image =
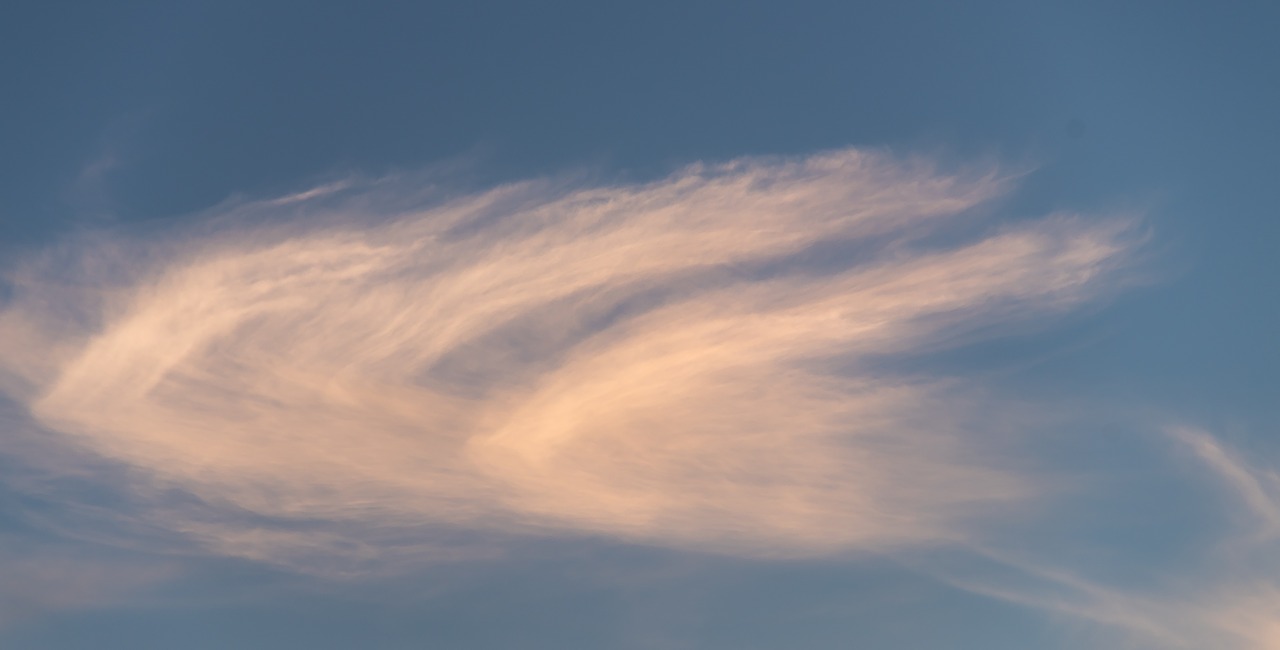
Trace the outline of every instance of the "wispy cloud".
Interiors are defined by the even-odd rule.
[[[1130,221],[1059,215],[984,229],[966,216],[1007,192],[1009,180],[993,173],[942,173],[924,163],[847,149],[800,159],[751,159],[689,168],[651,184],[582,187],[537,180],[430,203],[411,179],[337,185],[225,210],[210,220],[252,213],[266,222],[238,232],[210,227],[198,235],[90,237],[10,272],[14,296],[0,317],[0,359],[11,395],[25,404],[38,423],[77,445],[139,471],[158,486],[195,495],[203,508],[157,507],[156,520],[220,553],[287,562],[305,552],[358,555],[414,545],[421,531],[588,534],[668,546],[752,555],[807,555],[937,542],[962,537],[966,518],[1023,500],[1035,487],[984,455],[982,432],[964,430],[954,413],[966,406],[945,378],[896,375],[869,361],[910,353],[1031,315],[1061,312],[1099,295],[1129,258],[1134,238]]]
[[[989,568],[981,569],[982,562],[971,562],[958,571],[932,571],[936,575],[957,586],[973,592],[1093,623],[1123,633],[1130,648],[1221,648],[1227,650],[1280,650],[1280,538],[1275,524],[1280,507],[1280,480],[1274,471],[1243,460],[1208,432],[1185,425],[1166,429],[1171,440],[1194,453],[1207,473],[1229,498],[1217,508],[1231,523],[1221,521],[1201,524],[1213,530],[1211,546],[1200,553],[1163,566],[1163,577],[1142,587],[1120,585],[1097,577],[1096,567],[1070,567],[1036,553],[1019,555],[988,549],[978,550]],[[1143,550],[1118,546],[1110,551],[1122,557]],[[1088,545],[1090,540],[1074,540]]]

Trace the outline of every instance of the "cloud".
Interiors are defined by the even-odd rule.
[[[980,547],[981,562],[971,562],[932,573],[951,584],[972,592],[1096,624],[1123,633],[1130,648],[1221,648],[1225,650],[1280,650],[1280,536],[1275,524],[1280,507],[1280,480],[1274,471],[1245,461],[1214,436],[1195,427],[1179,426],[1166,429],[1169,438],[1193,453],[1208,474],[1230,498],[1215,509],[1234,521],[1234,526],[1216,522],[1201,524],[1214,532],[1209,550],[1160,567],[1162,577],[1142,587],[1116,585],[1113,581],[1090,576],[1096,569],[1065,567],[1038,554],[1030,556]]]
[[[1251,466],[1227,449],[1212,435],[1202,430],[1191,427],[1181,426],[1168,429],[1169,435],[1189,448],[1222,483],[1243,507],[1259,541],[1275,540],[1280,534],[1280,479],[1275,472]]]
[[[757,556],[799,556],[942,542],[962,536],[970,518],[1019,503],[1036,487],[1000,464],[962,415],[974,406],[952,380],[890,372],[881,361],[947,345],[1026,318],[1069,310],[1102,294],[1132,254],[1132,222],[1061,215],[985,228],[972,215],[1009,191],[1010,179],[988,172],[943,173],[926,164],[853,149],[794,159],[753,159],[690,167],[654,183],[589,186],[534,180],[447,199],[431,198],[422,178],[340,183],[278,199],[223,207],[183,234],[89,235],[11,270],[12,297],[0,317],[0,368],[8,391],[52,435],[147,477],[136,489],[158,523],[220,553],[285,563],[303,556],[368,556],[480,534],[584,534],[664,546]],[[174,489],[192,496],[200,506],[154,505]]]

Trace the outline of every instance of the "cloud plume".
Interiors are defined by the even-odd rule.
[[[178,508],[158,508],[156,519],[219,552],[284,562],[302,547],[340,553],[404,543],[419,529],[526,534],[587,534],[667,546],[754,555],[807,555],[946,540],[961,534],[964,518],[1018,501],[1031,487],[981,454],[981,437],[964,429],[948,381],[891,373],[870,360],[911,354],[1021,318],[1069,309],[1100,294],[1130,255],[1130,222],[1062,215],[979,229],[969,216],[1009,191],[1010,180],[993,173],[942,173],[926,164],[851,149],[797,159],[753,159],[692,167],[647,184],[587,186],[532,180],[446,200],[422,199],[412,179],[339,184],[278,199],[229,207],[221,214],[266,217],[250,227],[160,237],[121,235],[72,244],[10,271],[11,296],[0,318],[0,361],[8,391],[50,435],[136,471],[156,490],[182,490],[206,506],[199,516]]]

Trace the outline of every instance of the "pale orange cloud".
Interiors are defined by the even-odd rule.
[[[980,441],[950,418],[946,383],[873,371],[866,360],[913,351],[1025,316],[1068,309],[1101,294],[1132,250],[1130,222],[1059,215],[930,245],[922,240],[1003,194],[1009,181],[993,174],[943,174],[922,163],[849,150],[798,159],[752,159],[688,169],[649,184],[569,188],[551,183],[527,182],[391,214],[384,208],[414,194],[406,180],[329,187],[228,210],[264,213],[275,221],[252,231],[155,240],[120,238],[63,252],[87,270],[68,284],[52,282],[47,259],[12,273],[16,296],[0,317],[0,358],[10,387],[44,428],[234,514],[331,525],[319,534],[226,517],[210,522],[165,509],[156,518],[220,553],[286,562],[302,549],[378,548],[382,534],[413,526],[510,533],[590,534],[654,544],[753,555],[805,555],[943,541],[960,536],[965,517],[1017,502],[1032,490],[1025,480],[983,459]]]

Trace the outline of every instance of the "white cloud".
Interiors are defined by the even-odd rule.
[[[10,273],[15,296],[0,317],[0,360],[10,391],[42,425],[86,448],[195,495],[221,515],[210,517],[165,507],[154,516],[218,552],[283,562],[306,549],[338,554],[403,544],[412,530],[584,533],[668,546],[754,555],[807,555],[955,539],[969,515],[1018,502],[1033,486],[983,458],[980,432],[961,431],[948,409],[960,408],[946,382],[872,371],[869,358],[902,354],[1019,317],[1068,309],[1101,293],[1130,252],[1129,222],[1058,215],[940,244],[924,241],[1005,192],[1008,182],[992,174],[948,175],[922,164],[849,149],[801,159],[748,159],[717,166],[695,166],[650,184],[569,188],[533,181],[406,209],[420,190],[409,180],[346,184],[225,210],[270,217],[270,225],[174,238],[91,238]],[[80,272],[52,271],[69,259]]]

